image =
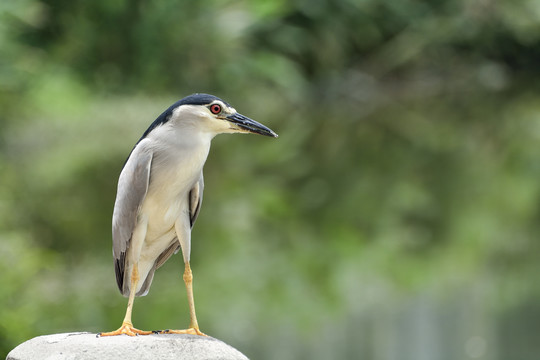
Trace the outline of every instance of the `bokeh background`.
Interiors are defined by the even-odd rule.
[[[263,0],[241,1],[16,0],[0,2],[0,357],[30,337],[57,332],[114,330],[120,325],[127,304],[116,288],[111,252],[111,218],[117,179],[129,151],[145,129],[171,103],[193,92],[208,92],[223,98],[243,113],[278,131],[279,139],[237,135],[216,137],[205,170],[205,200],[193,234],[192,262],[197,310],[202,330],[238,348],[252,359],[294,359],[455,360],[459,359],[520,360],[538,359],[540,348],[540,5],[536,0],[497,1],[491,0]],[[185,328],[189,322],[181,256],[175,255],[157,273],[149,296],[135,300],[134,324],[141,329]]]

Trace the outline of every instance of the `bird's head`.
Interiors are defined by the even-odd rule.
[[[222,133],[252,133],[274,137],[278,136],[275,132],[263,125],[239,113],[231,106],[226,102],[215,96],[207,94],[194,94],[186,97],[175,103],[156,120],[156,126],[168,121],[184,126],[188,125],[205,132],[209,132],[215,135]]]

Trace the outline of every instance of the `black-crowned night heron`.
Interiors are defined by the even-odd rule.
[[[181,248],[185,265],[183,278],[186,286],[190,315],[190,327],[184,330],[166,330],[165,333],[175,333],[204,335],[199,329],[195,311],[190,263],[191,230],[200,211],[203,193],[203,167],[210,149],[211,140],[219,133],[254,133],[277,138],[276,133],[263,125],[240,114],[226,102],[212,95],[204,94],[193,94],[178,101],[161,114],[144,133],[131,152],[120,174],[112,222],[113,244],[113,253],[117,283],[121,293],[129,298],[125,317],[119,330],[99,334],[102,336],[148,334],[152,332],[139,330],[133,327],[131,316],[135,296],[145,296],[148,292],[156,269],[162,265]]]

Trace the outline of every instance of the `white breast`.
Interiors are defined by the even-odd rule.
[[[148,224],[147,241],[151,241],[170,231],[174,226],[175,221],[185,213],[186,221],[189,221],[189,207],[188,194],[198,180],[209,152],[211,137],[201,132],[169,126],[165,124],[151,133],[148,139],[152,141],[153,158],[151,167],[149,188],[141,210],[148,218]]]

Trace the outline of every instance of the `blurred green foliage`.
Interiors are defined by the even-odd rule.
[[[540,4],[536,1],[394,1],[376,0],[212,1],[115,1],[22,0],[0,2],[0,350],[2,354],[32,336],[61,331],[103,331],[118,328],[127,302],[116,291],[111,255],[110,224],[118,174],[127,155],[142,132],[170,103],[193,92],[212,92],[233,104],[239,111],[275,129],[281,136],[275,141],[254,136],[216,137],[205,171],[205,201],[193,235],[192,264],[195,276],[195,296],[202,330],[228,342],[255,359],[340,358],[396,358],[380,349],[407,334],[419,320],[443,330],[441,343],[428,358],[533,359],[540,350],[534,336],[539,331],[540,129]],[[181,272],[181,257],[175,256],[157,273],[150,295],[135,301],[134,324],[144,329],[181,328],[189,323]],[[431,347],[415,348],[402,338],[399,359],[418,358]],[[422,315],[435,305],[435,316],[415,316],[416,305]],[[479,350],[479,336],[488,342],[484,353]]]

